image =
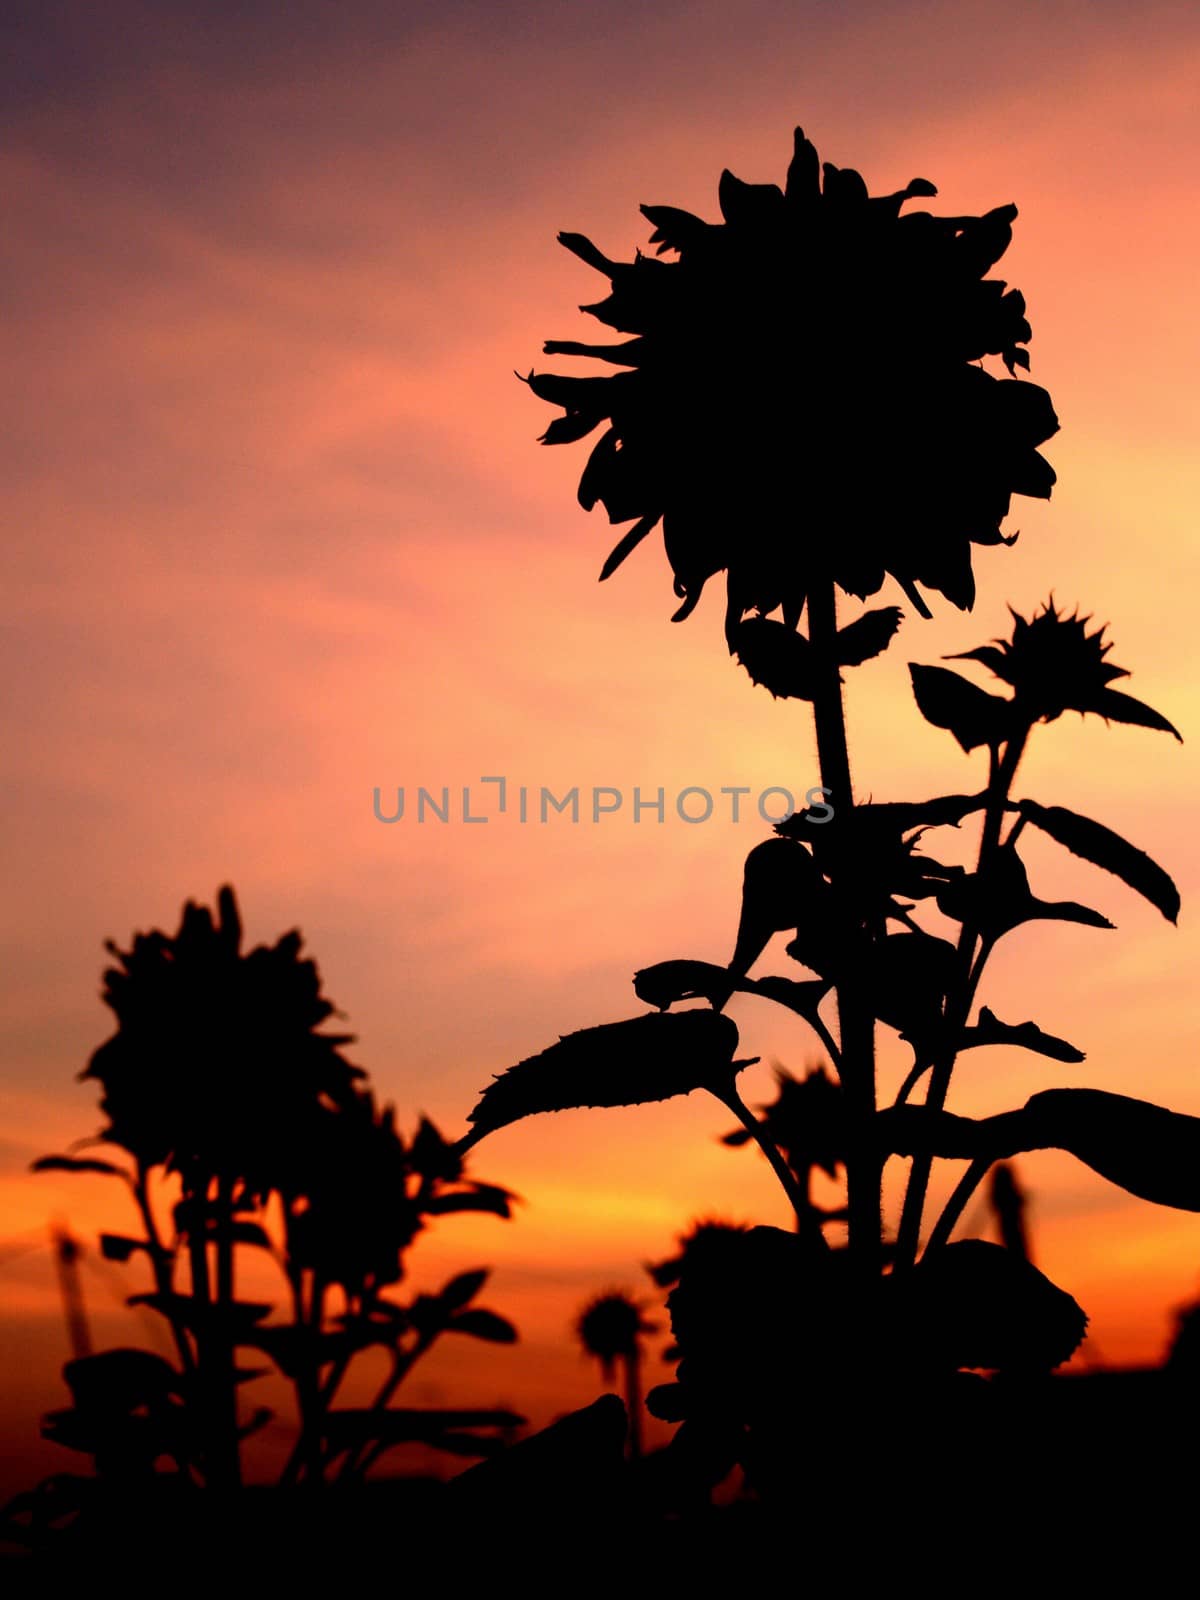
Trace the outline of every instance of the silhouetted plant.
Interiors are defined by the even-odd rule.
[[[68,1364],[73,1406],[46,1419],[46,1436],[90,1455],[103,1475],[151,1474],[163,1458],[189,1483],[230,1487],[241,1478],[241,1442],[272,1417],[263,1406],[242,1417],[237,1392],[263,1370],[238,1365],[244,1353],[266,1355],[295,1391],[300,1438],[284,1473],[284,1482],[360,1478],[391,1446],[412,1441],[460,1455],[486,1455],[521,1419],[503,1411],[405,1411],[390,1404],[413,1364],[445,1333],[505,1344],[517,1338],[511,1323],[474,1303],[489,1274],[483,1269],[460,1274],[435,1293],[395,1299],[411,1244],[433,1219],[467,1211],[510,1217],[512,1193],[466,1176],[462,1154],[425,1118],[408,1141],[341,1053],[351,1036],[318,1031],[335,1012],[297,933],[245,952],[233,890],[218,895],[218,916],[189,902],[177,934],[139,934],[106,975],[104,997],[117,1018],[117,1031],[92,1057],[83,1077],[100,1081],[107,1124],[91,1146],[114,1153],[50,1155],[34,1169],[105,1174],[127,1184],[141,1224],[140,1234],[101,1236],[101,1251],[113,1262],[145,1258],[154,1288],[131,1299],[164,1316],[175,1342],[176,1365],[143,1350],[114,1350]],[[281,1266],[289,1293],[286,1321],[273,1317],[274,1306],[238,1298],[235,1267],[246,1250],[266,1253]],[[373,1347],[388,1352],[389,1372],[367,1408],[334,1407],[354,1357]]]
[[[975,596],[971,546],[1012,543],[1001,527],[1013,494],[1048,496],[1055,475],[1036,450],[1058,427],[1047,393],[1017,376],[1030,335],[1022,296],[987,274],[1008,247],[1015,206],[968,218],[901,213],[905,201],[937,192],[924,180],[874,199],[857,173],[825,165],[799,130],[785,189],[721,177],[717,225],[667,207],[644,207],[658,245],[678,258],[615,263],[579,234],[560,241],[612,281],[611,296],[586,310],[634,339],[613,348],[552,341],[546,352],[593,357],[631,369],[608,377],[529,376],[535,394],[563,408],[543,442],[569,443],[604,425],[578,489],[585,510],[601,502],[613,522],[635,521],[604,564],[603,578],[661,521],[682,618],[695,609],[708,578],[725,571],[728,649],[777,697],[810,700],[826,805],[793,814],[747,856],[734,952],[726,963],[674,959],[636,972],[635,993],[655,1011],[569,1035],[487,1086],[462,1147],[526,1115],[574,1106],[631,1105],[705,1089],[730,1108],[770,1161],[798,1216],[806,1215],[808,1169],[836,1159],[847,1172],[848,1249],[833,1250],[820,1225],[797,1232],[719,1230],[685,1257],[669,1303],[681,1360],[677,1383],[655,1391],[651,1409],[691,1431],[713,1471],[740,1459],[764,1486],[794,1471],[796,1437],[848,1433],[844,1459],[828,1475],[863,1481],[862,1429],[893,1422],[913,1433],[921,1410],[903,1410],[915,1392],[969,1405],[960,1378],[972,1367],[1035,1374],[1067,1360],[1085,1333],[1084,1312],[1015,1251],[950,1236],[970,1196],[994,1163],[1030,1149],[1062,1148],[1131,1192],[1164,1204],[1200,1210],[1200,1122],[1124,1097],[1076,1087],[1044,1090],[1022,1109],[979,1120],[950,1115],[945,1102],[962,1051],[1002,1044],[1074,1064],[1084,1053],[1032,1022],[1006,1023],[977,1001],[991,954],[1002,937],[1038,918],[1109,929],[1108,918],[1076,901],[1046,902],[1033,892],[1018,845],[1030,827],[1122,880],[1174,921],[1180,902],[1170,876],[1144,853],[1096,821],[1015,794],[1016,775],[1034,730],[1068,710],[1176,733],[1161,714],[1117,690],[1104,632],[1048,603],[1003,640],[959,656],[991,670],[1010,692],[996,695],[946,666],[911,665],[913,691],[923,718],[987,760],[986,776],[960,793],[892,804],[854,798],[842,702],[842,672],[888,649],[901,617],[893,606],[838,624],[836,593],[867,598],[891,576],[924,616],[923,586],[968,609]],[[761,1119],[740,1101],[737,1028],[721,1013],[734,992],[770,998],[809,1024],[839,1080],[837,1143],[820,1126],[829,1097],[813,1083],[810,1122],[793,1085]],[[911,1047],[911,1066],[893,1106],[878,1108],[874,1043],[882,1025]],[[891,1156],[912,1158],[894,1241],[881,1233],[881,1173]],[[927,1233],[923,1218],[932,1162],[940,1157],[969,1163],[949,1202]],[[971,820],[980,826],[971,869],[939,860],[937,838]],[[807,978],[749,975],[777,932]],[[988,372],[985,357],[1000,356],[1009,376]],[[848,1392],[865,1420],[848,1424]]]
[[[821,1065],[809,1070],[803,1079],[797,1079],[783,1067],[775,1067],[777,1094],[775,1101],[759,1108],[759,1123],[763,1136],[782,1154],[795,1179],[802,1203],[796,1214],[797,1231],[820,1238],[824,1223],[847,1220],[844,1208],[825,1209],[816,1204],[810,1193],[814,1171],[821,1170],[831,1179],[836,1179],[842,1166],[844,1138],[844,1103],[840,1088]],[[724,1144],[737,1148],[752,1141],[753,1134],[742,1126],[723,1137]]]
[[[642,1452],[641,1401],[641,1371],[643,1359],[643,1337],[656,1331],[654,1325],[646,1320],[643,1307],[627,1294],[614,1290],[596,1297],[585,1306],[577,1321],[576,1330],[585,1352],[598,1361],[604,1381],[611,1383],[619,1365],[624,1379],[625,1403],[629,1421],[629,1445],[631,1454],[636,1460]]]

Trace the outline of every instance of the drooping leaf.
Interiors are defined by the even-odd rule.
[[[454,1316],[447,1325],[447,1331],[465,1334],[487,1342],[503,1344],[515,1343],[518,1337],[517,1330],[508,1320],[489,1310],[478,1308],[463,1311]]]
[[[1182,1210],[1200,1211],[1200,1120],[1135,1098],[1087,1088],[1061,1088],[1038,1092],[1025,1105],[1040,1147],[1064,1149],[1109,1181],[1144,1200]]]
[[[465,1150],[488,1133],[534,1114],[580,1107],[615,1107],[660,1101],[704,1087],[724,1087],[731,1079],[739,1033],[733,1021],[712,1009],[677,1012],[656,1012],[571,1033],[550,1048],[513,1066],[486,1087],[468,1120],[475,1125],[459,1147]]]
[[[941,1359],[956,1367],[1033,1372],[1050,1370],[1069,1359],[1084,1338],[1088,1318],[1073,1297],[1060,1289],[1026,1259],[996,1244],[968,1239],[928,1253],[913,1272],[897,1280],[897,1293],[914,1347],[926,1359]]]
[[[1010,720],[1009,702],[1001,697],[991,695],[957,673],[945,668],[909,663],[915,697],[922,715],[934,726],[949,730],[966,753],[980,746],[994,746],[1006,738]]]
[[[845,666],[858,665],[883,653],[889,646],[904,617],[899,607],[890,606],[866,612],[852,623],[838,630],[835,643],[836,657],[839,664]]]
[[[1064,1150],[1111,1182],[1144,1200],[1182,1210],[1200,1212],[1200,1120],[1135,1098],[1087,1088],[1058,1088],[1035,1093],[1021,1109],[977,1120],[910,1104],[886,1109],[876,1118],[876,1134],[886,1152],[902,1155],[927,1154],[942,1158],[1007,1160],[1019,1154],[1046,1149]]]
[[[1045,1033],[1030,1020],[1016,1025],[1002,1022],[986,1007],[982,1007],[976,1025],[963,1029],[959,1048],[967,1048],[990,1045],[1009,1045],[1023,1048],[1064,1063],[1074,1064],[1085,1060],[1085,1054],[1066,1041]]]
[[[818,927],[827,920],[820,915],[820,906],[829,896],[810,851],[796,841],[781,836],[764,841],[749,852],[744,865],[742,897],[738,930],[729,970],[737,977],[744,977],[774,933],[800,927],[807,921]]]
[[[1118,877],[1157,908],[1166,919],[1175,924],[1180,910],[1179,892],[1170,876],[1147,854],[1104,825],[1062,807],[1044,807],[1030,800],[1021,800],[1017,806],[1020,814],[1074,854]]]

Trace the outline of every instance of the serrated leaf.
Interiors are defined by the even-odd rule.
[[[949,730],[966,753],[980,746],[994,746],[1006,738],[1010,720],[1010,702],[988,693],[950,669],[909,663],[914,693],[921,713],[931,725]]]
[[[835,654],[838,665],[849,666],[858,665],[883,653],[889,646],[904,618],[900,607],[890,606],[869,611],[852,623],[838,630],[835,642]]]
[[[793,698],[811,700],[814,686],[811,649],[808,639],[782,622],[759,616],[754,616],[733,624],[728,630],[730,649],[755,684],[766,687],[774,698]]]
[[[1074,854],[1118,877],[1157,908],[1166,919],[1173,923],[1177,921],[1180,909],[1179,892],[1170,876],[1147,854],[1104,825],[1062,807],[1044,807],[1029,799],[1017,803],[1020,814]]]
[[[469,1147],[490,1132],[538,1113],[584,1107],[615,1107],[656,1102],[708,1087],[726,1087],[735,1071],[733,1057],[738,1041],[737,1027],[728,1017],[710,1009],[678,1012],[656,1012],[571,1033],[538,1055],[525,1059],[497,1077],[484,1091],[468,1119],[474,1126],[459,1148]]]

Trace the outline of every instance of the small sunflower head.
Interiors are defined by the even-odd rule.
[[[986,666],[1013,690],[1013,707],[1024,722],[1052,722],[1068,710],[1169,732],[1179,739],[1178,731],[1153,708],[1111,687],[1114,682],[1131,674],[1107,659],[1113,644],[1105,639],[1105,625],[1089,628],[1092,618],[1059,610],[1052,596],[1030,619],[1009,608],[1014,620],[1011,637],[950,658],[976,661]]]

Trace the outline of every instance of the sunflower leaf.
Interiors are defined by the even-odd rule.
[[[1044,807],[1030,799],[1018,802],[1018,813],[1076,855],[1118,877],[1157,908],[1168,921],[1176,923],[1180,909],[1180,894],[1170,876],[1147,854],[1104,825],[1062,807]]]
[[[577,1031],[497,1076],[483,1091],[468,1119],[475,1126],[458,1147],[466,1149],[491,1132],[538,1113],[585,1107],[617,1107],[656,1102],[709,1087],[726,1089],[737,1069],[732,1059],[738,1043],[738,1029],[730,1019],[711,1009],[653,1013]]]
[[[1182,742],[1182,734],[1162,715],[1136,698],[1107,687],[1097,694],[1090,708],[1110,721],[1171,733],[1177,741]]]
[[[976,1025],[963,1029],[959,1049],[991,1045],[1010,1045],[1026,1049],[1064,1063],[1075,1064],[1085,1060],[1085,1054],[1066,1041],[1044,1032],[1031,1021],[1015,1024],[1001,1022],[987,1007],[982,1007]]]
[[[1141,1199],[1180,1210],[1200,1212],[1200,1120],[1138,1099],[1089,1088],[1057,1088],[1034,1094],[1022,1109],[977,1120],[919,1106],[890,1107],[878,1115],[876,1127],[883,1150],[898,1155],[926,1154],[941,1158],[1006,1160],[1023,1153],[1051,1149],[1064,1150],[1114,1184]]]
[[[1010,702],[987,693],[960,675],[948,669],[910,663],[912,685],[919,709],[928,722],[951,732],[966,753],[982,745],[995,746],[1006,737],[1010,719]]]
[[[849,666],[858,665],[886,651],[897,631],[903,618],[903,613],[899,607],[890,606],[867,612],[852,623],[838,631],[835,644],[836,658],[840,665]]]
[[[813,692],[811,649],[807,638],[780,622],[756,616],[734,624],[728,631],[731,651],[756,685],[767,687],[774,698],[791,698],[811,700]]]

